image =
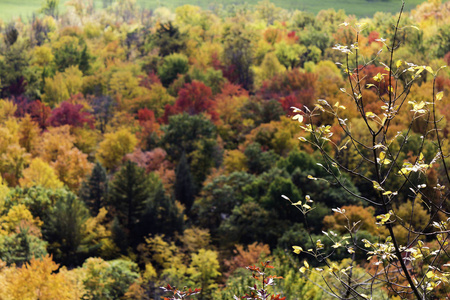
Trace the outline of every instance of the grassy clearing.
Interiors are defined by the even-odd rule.
[[[297,9],[304,10],[316,13],[324,9],[333,8],[337,10],[344,9],[347,14],[353,14],[360,17],[365,16],[371,16],[378,11],[389,12],[394,13],[398,11],[401,5],[401,0],[374,0],[370,1],[364,0],[320,0],[316,1],[306,0],[272,0],[276,5],[288,9]],[[38,11],[41,6],[42,0],[0,0],[0,19],[8,21],[15,17],[19,17],[26,18],[31,16],[33,12]],[[205,9],[218,6],[219,4],[224,6],[243,3],[241,1],[233,0],[141,0],[137,0],[137,3],[143,7],[150,8],[155,8],[163,5],[172,8],[187,4],[197,5]],[[411,10],[424,0],[406,0],[406,10]],[[96,8],[102,8],[102,0],[95,0]],[[246,2],[250,4],[257,4],[261,0],[247,0]],[[65,0],[61,0],[60,9],[64,9]]]

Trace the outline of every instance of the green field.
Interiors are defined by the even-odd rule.
[[[401,5],[401,0],[386,0],[388,1],[374,0],[370,1],[364,0],[320,0],[316,1],[306,0],[278,0],[273,2],[278,6],[289,9],[297,9],[309,11],[316,13],[321,10],[330,8],[339,9],[344,9],[347,14],[353,14],[357,16],[372,16],[376,11],[393,12],[397,12]],[[42,0],[0,0],[0,19],[7,21],[19,16],[23,18],[29,17],[41,7]],[[143,7],[150,8],[156,8],[163,5],[172,8],[186,4],[198,5],[205,9],[216,6],[219,4],[226,6],[232,4],[242,3],[241,1],[231,0],[213,1],[215,0],[168,0],[164,1],[160,0],[137,0],[138,4]],[[424,0],[408,0],[406,3],[406,10],[410,10]],[[95,0],[96,8],[102,8],[102,0]],[[246,2],[250,4],[256,4],[261,0],[247,0]],[[61,0],[60,8],[64,11],[64,0]]]

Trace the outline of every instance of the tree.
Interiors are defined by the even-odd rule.
[[[150,196],[149,182],[144,169],[137,166],[137,164],[129,161],[124,164],[124,165],[118,172],[112,182],[108,202],[112,209],[112,213],[117,216],[119,222],[126,230],[130,242],[135,241],[136,236],[136,232],[142,221],[142,216],[146,208],[146,204]],[[125,243],[125,241],[121,241],[121,243]]]
[[[110,170],[116,167],[125,155],[132,152],[137,144],[137,138],[129,130],[125,129],[121,129],[113,133],[109,133],[105,134],[104,139],[100,144],[97,152],[96,157],[101,164],[106,168]]]
[[[25,264],[19,268],[14,267],[8,268],[2,268],[0,275],[2,278],[2,287],[0,290],[0,297],[7,300],[18,299],[60,299],[67,300],[82,296],[70,272],[65,269],[59,269],[59,265],[55,263],[49,255],[39,258],[32,258],[29,263]]]
[[[68,188],[74,191],[78,190],[86,176],[91,172],[92,168],[92,164],[88,160],[88,155],[83,153],[78,149],[74,147],[68,151],[66,151],[59,155],[56,161],[51,163],[51,165],[57,174],[59,180],[63,182]]]
[[[153,41],[156,46],[159,47],[159,54],[164,57],[174,53],[177,53],[185,49],[186,45],[185,41],[186,37],[182,34],[180,32],[178,28],[174,26],[172,22],[168,22],[159,25],[161,26],[158,28]]]
[[[40,186],[53,189],[60,188],[64,185],[58,178],[54,169],[49,165],[45,162],[39,158],[34,158],[31,162],[29,167],[23,171],[23,177],[19,180],[21,187],[27,187]]]
[[[53,254],[56,260],[68,266],[76,266],[82,263],[86,257],[89,257],[89,252],[94,250],[87,245],[85,228],[87,220],[89,216],[89,212],[83,202],[79,200],[75,194],[68,192],[66,195],[58,199],[48,216],[48,220],[45,225],[43,231],[45,239],[49,242],[48,251]],[[94,248],[102,245],[95,245]]]
[[[214,279],[222,274],[219,271],[220,266],[217,257],[217,252],[210,250],[200,249],[198,254],[192,254],[192,261],[188,270],[191,278],[197,286],[197,283],[201,288],[200,299],[210,299],[212,291],[218,287],[217,283],[215,283]]]
[[[57,108],[53,109],[51,116],[47,120],[49,124],[54,127],[68,125],[75,127],[82,127],[87,124],[91,129],[93,128],[94,120],[89,112],[85,111],[82,104],[74,104],[64,101]]]
[[[164,134],[161,140],[161,144],[173,162],[179,162],[184,151],[185,152],[193,176],[197,189],[204,180],[210,169],[215,163],[214,158],[216,151],[216,129],[212,122],[202,115],[197,115],[191,116],[185,113],[169,117],[169,125],[162,127]]]
[[[150,234],[163,234],[170,237],[182,232],[185,220],[184,221],[183,207],[171,196],[167,195],[162,183],[158,176],[154,173],[149,173],[149,189],[151,193],[145,204],[145,209],[142,215],[138,236],[141,237]]]
[[[86,204],[90,211],[93,216],[97,215],[101,207],[105,207],[107,203],[108,193],[108,180],[105,168],[98,162],[94,166],[91,174],[87,180],[83,182],[80,191],[80,197]]]
[[[229,82],[240,84],[245,90],[251,90],[253,85],[253,73],[250,67],[253,61],[252,35],[245,27],[244,22],[235,24],[225,27],[224,38],[224,60],[227,66],[229,66],[224,75],[231,81]]]
[[[175,53],[165,57],[163,63],[159,69],[158,67],[158,74],[161,80],[162,84],[166,87],[168,86],[177,78],[178,74],[183,74],[187,73],[189,68],[188,63],[188,58],[182,54]]]
[[[118,299],[124,296],[124,295],[132,284],[138,280],[139,276],[137,265],[133,262],[121,259],[110,261],[105,261],[100,258],[89,258],[84,263],[82,267],[85,272],[85,276],[83,279],[83,283],[86,290],[84,297],[94,300],[107,299]]]
[[[190,83],[185,84],[183,88],[180,89],[178,93],[178,97],[173,107],[175,112],[178,113],[186,112],[190,115],[193,115],[203,113],[209,114],[213,120],[217,120],[217,114],[214,110],[215,104],[212,99],[212,94],[211,89],[201,82],[195,80]]]
[[[34,258],[41,258],[47,255],[47,242],[43,241],[40,237],[35,235],[30,232],[30,228],[23,225],[16,230],[18,231],[8,235],[4,235],[0,236],[0,246],[1,244],[0,257],[1,259],[8,264],[14,264],[20,266],[28,262]]]
[[[179,201],[186,206],[187,213],[189,212],[193,204],[194,200],[194,194],[195,188],[193,183],[193,179],[191,174],[189,165],[187,161],[186,154],[184,151],[176,170],[175,186],[174,187],[175,198]]]
[[[12,46],[8,47],[5,53],[2,53],[4,57],[0,62],[0,97],[5,98],[9,96],[18,96],[24,94],[27,83],[24,76],[29,61],[27,57],[27,52],[23,44],[24,43],[15,42]]]

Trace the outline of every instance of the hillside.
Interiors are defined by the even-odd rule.
[[[376,0],[372,1],[362,0],[324,0],[320,1],[300,0],[280,0],[273,2],[278,6],[286,9],[295,10],[293,9],[304,10],[315,14],[322,10],[332,8],[336,10],[343,9],[347,14],[359,17],[370,17],[377,12],[383,12],[396,13],[402,2],[395,0]],[[0,19],[7,21],[15,17],[19,17],[28,18],[41,7],[42,0],[0,0]],[[241,2],[230,0],[217,1],[203,0],[188,1],[176,0],[161,1],[159,0],[137,0],[137,4],[143,8],[154,9],[158,7],[163,6],[173,9],[179,6],[187,4],[200,6],[204,9],[215,9],[232,5],[243,4]],[[408,11],[414,8],[419,4],[423,2],[422,0],[410,0],[406,2],[405,10]],[[101,9],[105,3],[109,3],[111,0],[94,0],[95,7]],[[62,11],[66,10],[64,4],[68,0],[61,0],[59,6]],[[254,5],[261,1],[255,0],[246,1],[249,5]]]

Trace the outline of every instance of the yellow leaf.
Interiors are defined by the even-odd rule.
[[[426,277],[428,278],[432,278],[436,275],[432,272],[434,271],[429,271],[426,273]]]
[[[378,82],[380,82],[382,79],[383,75],[380,73],[377,74],[377,75],[373,77],[374,80]]]
[[[372,112],[366,112],[366,117],[371,118],[373,118],[377,116]]]
[[[304,262],[304,266],[309,269],[309,267],[310,267],[308,262],[305,260]]]
[[[429,73],[434,74],[434,73],[431,67],[430,66],[426,66],[425,68]]]
[[[441,100],[442,100],[444,95],[442,90],[440,93],[439,91],[436,95],[436,100],[440,101]]]
[[[396,65],[397,69],[398,68],[402,65],[402,61],[401,60],[397,60]]]
[[[303,251],[302,247],[298,246],[292,246],[294,250],[293,251],[294,253],[299,254]]]

